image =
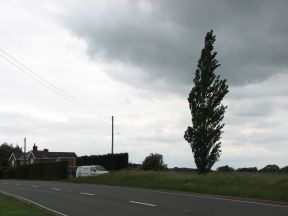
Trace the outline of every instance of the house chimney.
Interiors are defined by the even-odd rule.
[[[49,151],[49,150],[45,148],[43,151],[46,153],[50,152]]]
[[[43,151],[45,156],[48,154],[49,150],[45,148]]]
[[[37,151],[38,149],[38,148],[35,144],[34,142],[33,151]]]

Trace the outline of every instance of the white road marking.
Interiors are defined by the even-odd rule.
[[[23,184],[16,184],[17,186],[21,186]]]
[[[269,206],[273,207],[288,208],[288,206],[275,204],[267,203],[258,202],[254,201],[241,200],[225,198],[216,197],[212,197],[201,195],[185,194],[169,192],[159,192],[159,193],[175,195],[182,196],[187,196],[206,199],[211,199],[223,201],[227,201],[239,203],[253,204],[258,205]]]
[[[200,195],[177,192],[173,192],[163,191],[155,189],[148,189],[136,188],[121,186],[114,186],[102,185],[97,187],[112,187],[119,188],[127,190],[137,191],[150,192],[154,193],[167,194],[177,196],[184,196],[200,198],[204,199],[208,199],[226,201],[238,203],[245,203],[249,204],[258,205],[268,206],[280,208],[288,208],[288,205],[275,204],[269,203],[265,203],[260,201],[258,202],[256,201],[240,200],[235,197],[235,199],[228,198],[224,198],[225,196],[224,194],[222,199],[221,197],[215,197],[207,195]],[[273,202],[273,200],[270,201]]]
[[[155,207],[157,206],[154,204],[146,203],[134,201],[128,201],[131,203],[143,205]]]
[[[53,190],[60,191],[62,189],[56,188],[50,188]]]
[[[80,194],[84,195],[93,196],[96,194],[88,193],[80,192]]]
[[[259,205],[275,207],[284,208],[288,208],[288,205],[284,205],[267,203],[261,202],[244,200],[225,198],[209,196],[192,194],[177,192],[170,192],[162,191],[155,189],[156,190],[134,188],[121,186],[108,186],[102,185],[97,187],[115,187],[123,189],[130,190],[146,192],[159,193],[163,194],[167,194],[177,196],[183,196],[194,197],[199,198],[216,200],[233,202],[238,203],[243,203]],[[220,194],[219,196],[221,196]]]
[[[68,215],[57,211],[44,206],[31,200],[25,198],[14,194],[9,193],[2,191],[0,191],[1,194],[2,192],[2,194],[10,196],[18,199],[21,200],[31,203],[47,210],[62,216],[68,216]]]
[[[32,187],[36,188],[40,187],[36,185],[32,185]]]

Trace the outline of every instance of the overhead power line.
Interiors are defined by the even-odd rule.
[[[22,63],[11,55],[2,49],[0,47],[0,57],[1,57],[19,70],[24,73],[31,78],[40,83],[40,84],[56,94],[66,100],[78,106],[84,110],[91,113],[97,114],[97,111],[74,97],[65,92],[55,85],[36,73]],[[105,116],[98,116],[96,117],[104,119],[109,122],[111,117]]]

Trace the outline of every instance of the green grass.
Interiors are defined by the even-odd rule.
[[[27,203],[5,195],[1,194],[0,195],[0,216],[47,216],[55,216],[55,214],[53,214],[32,204]]]
[[[85,177],[69,180],[70,182],[112,185],[147,188],[181,191],[199,193],[213,194],[222,195],[261,199],[266,200],[283,201],[288,202],[288,174],[241,173],[210,173],[207,175],[200,175],[193,173],[164,172],[142,171],[117,171],[104,175],[92,177]]]

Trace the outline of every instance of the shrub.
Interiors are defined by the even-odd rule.
[[[141,168],[144,170],[162,170],[167,169],[167,165],[163,163],[163,156],[160,154],[154,153],[156,154],[151,153],[150,155],[146,157],[142,164]]]
[[[279,166],[278,166],[274,164],[275,165],[268,165],[261,169],[260,172],[278,172],[280,170]]]
[[[218,172],[231,172],[235,171],[234,168],[230,167],[227,165],[219,167],[217,169]]]
[[[235,171],[240,172],[257,172],[258,171],[257,167],[246,167],[248,168],[244,167],[246,168],[239,168]]]

